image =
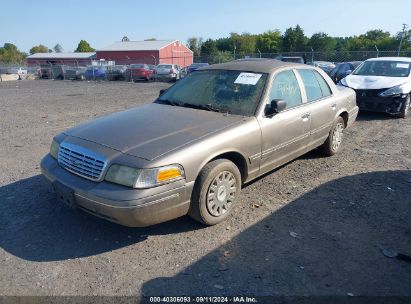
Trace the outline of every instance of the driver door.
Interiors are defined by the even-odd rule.
[[[305,153],[309,143],[310,134],[311,114],[307,106],[303,102],[301,89],[293,68],[288,70],[282,71],[275,75],[271,85],[271,89],[268,102],[274,99],[281,99],[287,102],[286,109],[271,117],[260,116],[259,120],[262,132],[262,150],[260,170],[260,174],[267,172]]]

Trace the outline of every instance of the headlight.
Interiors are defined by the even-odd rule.
[[[379,94],[379,96],[384,97],[390,96],[403,94],[404,92],[402,85],[398,86],[396,86],[386,90]]]
[[[105,180],[115,183],[131,187],[133,187],[140,173],[140,170],[126,166],[118,165],[115,164],[111,166],[110,167],[105,177]]]
[[[50,147],[50,154],[53,158],[57,159],[60,146],[60,144],[54,140],[53,140]]]
[[[183,168],[179,165],[171,165],[157,168],[147,169],[138,169],[116,164],[109,167],[109,169],[106,175],[105,180],[111,182],[135,188],[148,188],[153,187],[181,179],[185,177]]]

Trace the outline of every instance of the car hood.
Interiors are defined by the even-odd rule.
[[[212,133],[221,130],[239,122],[245,117],[234,115],[226,115],[221,113],[152,103],[147,105],[116,113],[93,120],[63,132],[67,135],[79,138],[100,144],[122,152],[126,154],[134,156],[148,160],[152,160],[164,154]]]
[[[375,76],[367,76],[353,75],[349,75],[344,78],[348,86],[354,89],[382,89],[389,88],[400,85],[408,81],[406,77],[397,77]]]

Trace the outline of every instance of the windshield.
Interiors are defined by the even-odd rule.
[[[205,70],[203,71],[197,71],[190,74],[168,89],[156,102],[166,102],[173,105],[190,107],[213,111],[224,112],[232,114],[248,116],[254,115],[264,88],[268,74],[256,73],[249,73],[238,71],[214,70]]]
[[[305,62],[304,61],[302,57],[283,57],[281,60],[281,61],[286,62],[301,63]]]
[[[210,65],[207,63],[195,63],[190,66],[192,68],[197,68],[206,66]]]
[[[353,73],[354,75],[373,76],[401,77],[407,77],[410,73],[410,62],[394,61],[366,61],[361,65],[359,66],[357,70]]]
[[[143,64],[131,64],[130,67],[133,68],[144,68],[147,67]]]
[[[168,69],[172,68],[172,65],[158,65],[157,68],[164,68]]]

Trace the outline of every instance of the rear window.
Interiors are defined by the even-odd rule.
[[[198,67],[196,68],[201,67],[207,66],[210,64],[206,63],[195,63],[190,66],[191,67]]]
[[[143,64],[133,64],[129,66],[132,68],[144,68],[147,66]]]
[[[281,60],[281,61],[286,62],[300,63],[304,63],[304,59],[301,57],[283,57]]]

